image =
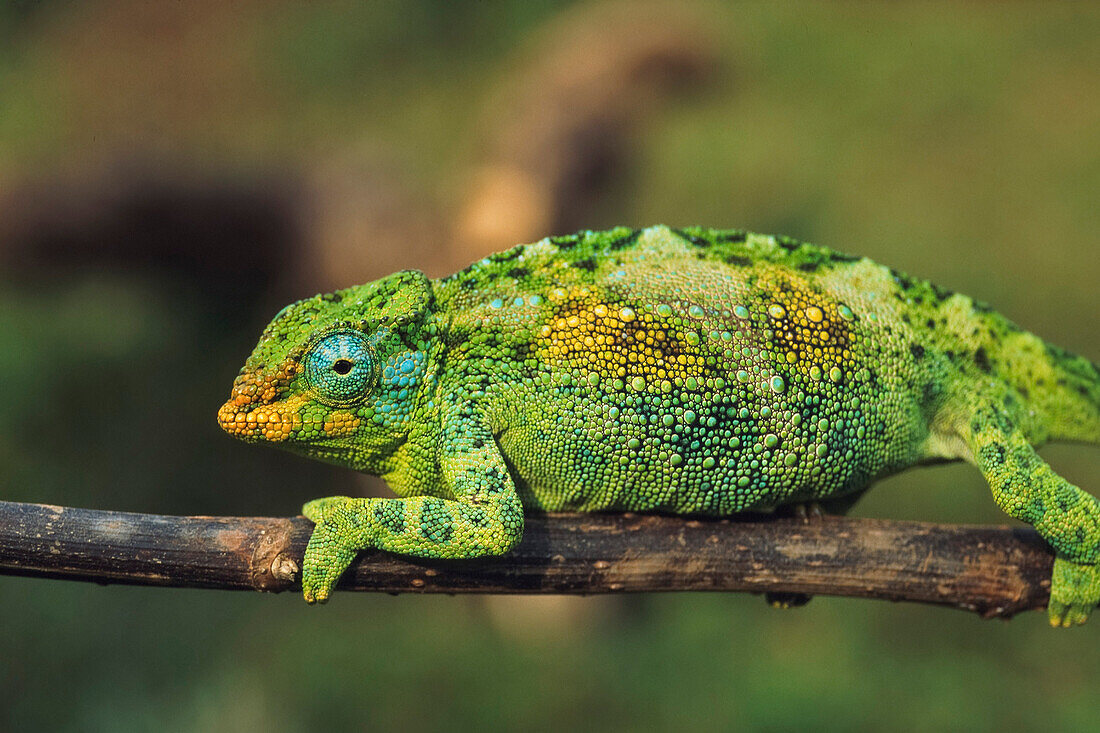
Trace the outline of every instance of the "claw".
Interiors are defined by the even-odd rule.
[[[816,501],[794,504],[793,509],[794,516],[804,522],[815,521],[822,518],[826,515],[820,503]]]

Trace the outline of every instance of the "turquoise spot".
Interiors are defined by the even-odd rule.
[[[537,295],[533,295],[529,297],[528,301],[530,305],[535,306],[539,305],[542,301],[541,296]]]
[[[666,304],[659,304],[656,309],[656,311],[659,316],[666,317],[671,315],[672,311],[671,307]]]
[[[848,320],[852,320],[854,317],[854,313],[849,307],[844,304],[839,304],[837,309],[839,314],[843,319]]]
[[[490,307],[494,309],[498,309],[503,307],[503,299],[497,298],[490,302]]]
[[[777,393],[782,393],[785,389],[786,385],[782,377],[777,375],[772,377],[770,381],[770,385],[772,390]]]
[[[662,424],[667,427],[673,425],[675,421],[674,417],[671,415],[665,415],[662,419]]]
[[[695,423],[696,418],[696,413],[690,410],[684,411],[684,421],[689,424]]]
[[[516,306],[520,306],[524,305],[525,301],[525,300],[522,296],[520,297],[516,297],[512,303]]]
[[[704,314],[703,310],[700,306],[696,305],[689,306],[688,313],[689,315],[695,318],[702,318]]]
[[[745,307],[741,305],[738,305],[734,307],[733,311],[736,316],[742,319],[748,319],[750,315],[749,310]]]

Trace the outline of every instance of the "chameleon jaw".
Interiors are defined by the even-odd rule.
[[[285,368],[276,374],[242,373],[235,382],[229,399],[218,411],[218,422],[221,428],[234,437],[250,442],[279,442],[287,440],[302,423],[300,409],[307,400],[303,395],[293,395],[281,400],[277,399],[286,392],[289,374]]]
[[[270,442],[279,442],[287,440],[302,423],[301,417],[298,409],[304,400],[300,397],[293,397],[287,400],[250,409],[246,406],[238,405],[235,399],[231,399],[220,408],[218,414],[219,425],[230,435],[249,442],[257,442],[262,440]]]

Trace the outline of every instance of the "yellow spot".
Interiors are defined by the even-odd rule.
[[[583,293],[575,289],[570,299],[557,308],[549,323],[539,328],[541,357],[551,363],[561,363],[580,372],[582,379],[586,371],[609,379],[608,385],[617,377],[625,385],[638,389],[661,389],[662,382],[671,379],[682,380],[690,376],[700,377],[696,364],[702,367],[703,361],[695,352],[700,340],[698,334],[668,331],[669,325],[647,311],[639,312],[628,306],[611,306],[598,300],[596,295]]]

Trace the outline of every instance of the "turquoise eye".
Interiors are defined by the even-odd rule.
[[[364,336],[356,332],[338,332],[325,337],[316,344],[305,358],[305,376],[311,386],[324,398],[338,403],[351,402],[364,395],[371,385],[375,377],[374,358]]]

